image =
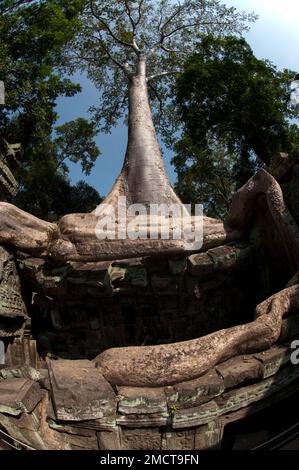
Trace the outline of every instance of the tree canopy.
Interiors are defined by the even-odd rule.
[[[80,86],[63,77],[62,71],[64,52],[68,44],[80,28],[80,15],[86,3],[86,0],[56,0],[24,1],[3,0],[0,6],[0,79],[4,81],[6,87],[5,106],[0,106],[0,115],[1,133],[12,142],[21,142],[24,149],[24,156],[20,172],[17,177],[21,183],[21,191],[16,200],[17,205],[46,219],[51,211],[49,197],[51,192],[50,183],[58,185],[59,175],[65,179],[64,188],[68,184],[66,163],[68,159],[81,162],[84,171],[89,172],[99,152],[94,143],[96,132],[92,124],[82,119],[73,121],[55,130],[55,124],[58,118],[55,108],[57,98],[61,96],[71,97],[80,90]],[[53,132],[58,134],[53,142]]]
[[[223,215],[233,192],[249,178],[256,168],[270,163],[271,157],[281,151],[293,153],[298,149],[299,139],[298,127],[290,120],[299,117],[298,108],[291,105],[290,98],[290,84],[295,72],[288,70],[280,71],[268,61],[257,59],[244,39],[233,36],[219,38],[208,35],[198,43],[196,53],[190,56],[184,67],[184,72],[177,80],[177,101],[184,128],[183,137],[176,147],[174,162],[178,175],[177,190],[182,197],[206,201],[208,211],[212,215]],[[219,155],[219,145],[222,149]]]
[[[97,191],[82,180],[73,187],[70,183],[68,177],[68,161],[75,163],[80,162],[85,174],[89,174],[94,162],[100,153],[94,141],[96,132],[93,125],[84,119],[78,118],[73,121],[64,124],[55,128],[55,137],[46,136],[40,148],[41,153],[40,157],[31,161],[28,171],[23,171],[22,185],[15,201],[18,206],[40,217],[52,220],[56,220],[61,216],[71,212],[88,212],[94,209],[99,203],[101,199]]]
[[[184,0],[180,2],[167,0],[122,0],[115,2],[108,0],[90,0],[82,16],[82,28],[74,40],[67,59],[72,71],[80,67],[100,90],[100,105],[95,105],[92,110],[95,118],[103,130],[109,131],[127,109],[128,78],[136,72],[140,56],[146,60],[148,85],[156,124],[160,124],[160,129],[168,137],[174,134],[170,124],[174,119],[173,106],[173,96],[170,85],[174,82],[176,76],[182,69],[183,63],[194,48],[201,35],[208,32],[220,35],[231,33],[240,33],[248,28],[248,23],[256,18],[254,14],[238,13],[235,8],[228,8],[219,0]]]
[[[21,141],[25,151],[20,174],[21,188],[15,202],[23,208],[41,217],[54,219],[73,210],[88,211],[100,201],[98,193],[83,182],[71,187],[68,177],[68,161],[80,163],[84,172],[88,174],[100,153],[94,141],[97,132],[96,127],[107,132],[134,102],[128,100],[128,90],[133,77],[137,76],[143,66],[155,121],[166,140],[173,143],[178,135],[175,131],[181,126],[182,136],[175,146],[177,156],[173,159],[178,176],[177,191],[185,202],[203,202],[207,213],[219,217],[224,215],[233,193],[258,167],[269,163],[272,155],[280,151],[299,153],[299,129],[291,120],[298,117],[298,106],[291,106],[289,85],[295,73],[288,70],[280,71],[268,61],[257,59],[248,44],[240,35],[256,17],[253,13],[240,13],[218,0],[118,0],[2,0],[0,7],[0,77],[6,84],[6,104],[0,108],[1,131],[9,141]],[[99,90],[99,101],[92,107],[93,123],[80,117],[57,127],[56,99],[61,96],[71,97],[80,91],[80,86],[65,76],[79,70],[86,73]],[[142,153],[131,157],[132,168],[149,156]],[[152,158],[158,152],[156,144],[152,141]],[[141,126],[150,128],[149,115]],[[158,157],[154,165],[160,166]]]
[[[57,68],[61,63],[62,50],[77,30],[79,23],[78,17],[84,2],[76,0],[68,2],[63,0],[37,1],[22,1],[4,0],[0,6],[0,26],[1,48],[0,75],[6,86],[6,104],[0,111],[1,124],[2,132],[9,136],[12,132],[21,138],[23,144],[26,148],[34,137],[38,138],[40,132],[48,132],[57,118],[55,111],[55,101],[59,95],[72,96],[80,90],[80,86],[73,83],[68,79],[62,78]]]

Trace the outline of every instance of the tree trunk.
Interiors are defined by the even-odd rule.
[[[177,238],[172,236],[177,227],[177,210],[173,220],[169,220],[172,216],[171,205],[175,204],[179,206],[181,215],[187,215],[187,210],[174,192],[168,180],[154,126],[148,96],[146,73],[146,59],[141,55],[135,75],[129,78],[129,100],[128,143],[123,167],[111,191],[102,204],[89,214],[70,214],[63,217],[57,226],[40,221],[29,214],[24,213],[13,206],[7,205],[3,208],[7,222],[0,224],[0,241],[32,254],[36,253],[41,256],[49,256],[54,259],[66,261],[73,260],[82,260],[89,261],[124,258],[147,255],[154,253],[182,253],[190,248],[191,240],[187,240],[183,234]],[[145,217],[142,223],[147,237],[138,239],[130,239],[125,232],[125,239],[111,236],[108,240],[106,230],[99,228],[100,222],[105,219],[107,205],[111,205],[116,218],[113,226],[117,232],[120,220],[118,212],[120,197],[126,197],[126,206],[141,204],[147,208],[151,204],[165,204],[169,209],[169,214],[161,215],[153,222]],[[223,222],[204,217],[204,249],[241,238],[239,233],[224,226]],[[158,232],[157,239],[148,238],[152,227]],[[169,239],[164,239],[161,235],[164,228],[168,229]],[[19,234],[19,224],[24,235],[16,238],[14,234]],[[127,224],[135,220],[133,215],[127,217]],[[11,230],[4,230],[8,224]],[[105,234],[104,239],[98,234]],[[31,228],[35,229],[33,237]]]
[[[107,204],[116,204],[119,196],[125,196],[127,199],[127,205],[139,203],[147,207],[151,204],[182,204],[180,200],[173,190],[169,182],[164,165],[160,147],[157,138],[153,122],[148,96],[146,73],[146,58],[141,56],[139,62],[136,74],[129,79],[129,106],[128,129],[128,140],[124,164],[122,170],[111,191],[104,202]]]

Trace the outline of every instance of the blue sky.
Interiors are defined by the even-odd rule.
[[[299,0],[226,0],[225,3],[229,6],[234,6],[239,10],[253,11],[259,15],[257,22],[251,26],[251,30],[245,36],[257,57],[270,60],[280,68],[288,68],[299,72]],[[109,135],[99,134],[97,138],[97,143],[101,151],[101,155],[98,159],[90,175],[86,177],[82,174],[80,165],[70,164],[70,175],[73,183],[83,179],[96,188],[101,195],[106,195],[109,191],[122,166],[127,140],[127,129],[121,122]],[[57,103],[57,110],[60,117],[59,124],[81,116],[89,117],[87,111],[90,106],[99,103],[99,93],[91,83],[83,76],[77,75],[73,78],[82,85],[82,92],[73,98],[60,98]],[[173,154],[162,146],[166,168],[171,182],[175,182],[175,173],[170,163]]]

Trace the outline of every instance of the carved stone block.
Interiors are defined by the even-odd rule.
[[[221,394],[225,389],[224,381],[216,372],[213,368],[212,370],[197,379],[185,382],[179,383],[173,387],[177,396],[170,401],[174,401],[173,406],[178,409],[190,408],[206,402],[210,400],[216,396]]]
[[[195,254],[188,257],[188,269],[193,276],[197,276],[201,279],[217,271],[238,267],[241,263],[249,257],[251,252],[251,247],[244,243],[237,243],[235,244],[226,245],[213,248],[204,253]]]
[[[120,428],[116,427],[114,430],[110,431],[105,431],[99,432],[97,433],[98,439],[99,448],[102,450],[120,450],[122,449],[120,439]]]
[[[194,429],[190,430],[184,430],[175,432],[175,431],[171,432],[167,432],[163,435],[162,448],[164,450],[193,450],[194,446],[195,430]]]
[[[25,305],[22,298],[20,281],[13,255],[6,249],[0,246],[0,337],[11,337],[21,335],[23,331],[25,322],[28,318]]]
[[[118,387],[118,411],[122,414],[140,414],[167,413],[167,403],[165,394],[163,388]]]
[[[223,435],[224,427],[221,421],[213,420],[208,423],[208,424],[198,427],[195,432],[195,438],[194,449],[203,450],[221,449],[221,443]]]
[[[220,374],[224,381],[225,390],[234,387],[263,377],[263,369],[261,364],[258,360],[251,356],[238,356],[222,363],[216,366],[216,371]]]
[[[161,439],[162,437],[159,428],[141,429],[130,429],[122,428],[122,438],[121,436],[122,448],[124,450],[160,450],[162,442]]]
[[[10,379],[7,379],[0,382],[0,412],[17,416],[23,412],[30,413],[40,401],[42,397],[40,387],[38,383],[29,379],[19,378],[14,378]]]
[[[260,361],[262,365],[263,369],[263,378],[269,377],[275,374],[283,365],[289,361],[290,355],[290,350],[288,346],[281,345],[283,346],[275,346],[270,349],[254,355],[254,357]]]
[[[101,374],[99,370],[95,368],[93,363],[87,360],[56,360],[47,360],[48,365],[55,413],[58,419],[66,421],[78,421],[103,418],[114,414],[116,410],[116,399],[114,391],[110,385]]]

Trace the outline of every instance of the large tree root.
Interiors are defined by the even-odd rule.
[[[268,208],[279,233],[288,258],[292,274],[299,270],[299,232],[298,227],[294,219],[290,213],[284,201],[282,191],[278,182],[265,170],[261,170],[249,180],[243,187],[238,190],[233,199],[226,219],[227,224],[231,227],[241,231],[242,233],[246,233],[252,226],[253,220],[256,210],[259,197],[265,197]]]
[[[277,341],[280,335],[282,319],[285,314],[292,310],[299,308],[299,285],[289,287],[268,299],[256,308],[256,318],[254,322],[215,332],[207,336],[190,341],[173,344],[143,347],[115,348],[106,351],[99,355],[96,362],[107,379],[113,383],[140,386],[155,386],[175,383],[184,380],[189,380],[199,376],[216,364],[238,354],[248,353],[265,349]],[[280,186],[272,176],[265,171],[260,171],[241,188],[235,196],[227,217],[227,225],[241,231],[244,235],[251,227],[259,197],[265,197],[268,208],[272,216],[287,254],[291,270],[293,275],[299,268],[299,232],[296,224],[285,204]]]
[[[282,319],[287,313],[299,309],[299,285],[286,288],[257,306],[255,314],[256,319],[251,323],[222,330],[216,332],[200,338],[184,342],[151,346],[113,348],[103,352],[95,360],[97,366],[108,381],[118,385],[155,387],[162,385],[169,385],[193,379],[198,377],[217,364],[237,355],[251,353],[267,349],[278,340],[281,332]]]
[[[96,237],[97,227],[100,219],[95,213],[87,214],[71,214],[62,218],[58,225],[46,222],[30,214],[23,211],[12,204],[0,202],[0,243],[7,245],[36,257],[48,257],[60,261],[92,261],[111,260],[155,254],[170,254],[183,253],[189,250],[192,245],[189,240],[179,239],[165,240],[161,239],[153,240],[148,238],[133,240],[129,239],[119,240],[101,240]],[[239,231],[227,227],[223,222],[209,217],[203,217],[203,243],[202,250],[240,239],[241,235]]]
[[[240,232],[227,226],[222,221],[203,216],[203,236],[202,245],[198,248],[190,240],[182,238],[178,239],[171,238],[166,240],[160,239],[142,238],[133,240],[129,238],[123,240],[115,239],[101,240],[96,237],[96,233],[97,225],[100,219],[95,214],[72,214],[62,218],[58,227],[59,231],[57,239],[50,243],[49,248],[49,253],[52,258],[65,261],[69,260],[76,261],[96,261],[117,259],[143,256],[155,254],[182,254],[189,251],[201,251],[233,241],[240,240],[241,236]],[[148,225],[146,230],[149,234],[152,226]],[[165,221],[162,220],[159,229],[160,232]]]
[[[43,257],[48,255],[48,245],[53,235],[57,230],[56,224],[46,222],[30,214],[25,212],[13,205],[5,202],[0,202],[0,243],[5,244],[36,257]]]
[[[187,251],[192,251],[192,243],[186,238],[165,240],[161,239],[154,240],[149,238],[133,240],[127,238],[123,240],[113,240],[109,239],[101,240],[97,238],[97,227],[100,220],[101,205],[93,212],[89,214],[71,214],[62,218],[58,225],[43,221],[7,203],[0,203],[0,242],[34,256],[49,257],[61,261],[96,261],[125,258],[154,254],[173,253],[183,253]],[[265,195],[267,199],[267,203],[287,252],[292,272],[299,270],[299,235],[298,228],[284,202],[282,193],[279,185],[273,177],[264,170],[253,177],[235,195],[225,223],[208,217],[203,217],[203,243],[201,251],[239,239],[251,226],[258,198]],[[115,204],[115,189],[112,200],[109,195],[107,200]],[[200,251],[196,247],[194,251]]]

